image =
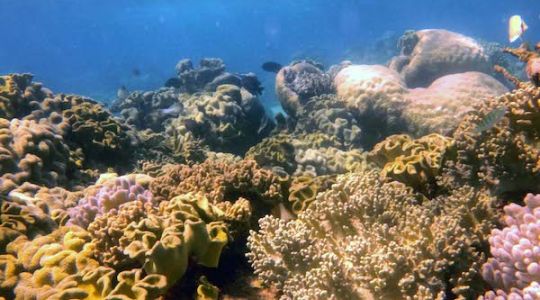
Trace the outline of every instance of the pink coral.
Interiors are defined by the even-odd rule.
[[[152,201],[152,193],[136,182],[134,178],[124,177],[119,177],[113,181],[105,184],[96,191],[88,193],[85,198],[81,199],[76,207],[70,209],[68,212],[71,218],[68,224],[78,225],[85,228],[97,217],[104,214],[109,211],[119,208],[119,206],[125,203],[137,200],[146,203]]]
[[[494,229],[489,239],[492,257],[483,265],[482,274],[485,280],[495,288],[503,291],[490,292],[486,294],[486,298],[490,299],[493,293],[502,294],[506,292],[517,293],[516,295],[526,292],[525,289],[531,290],[532,282],[536,287],[535,295],[539,295],[537,282],[540,282],[540,194],[537,195],[529,194],[524,198],[525,206],[520,206],[516,204],[511,204],[504,207],[506,215],[504,220],[507,226],[503,230]],[[516,289],[523,289],[522,291],[517,291]]]

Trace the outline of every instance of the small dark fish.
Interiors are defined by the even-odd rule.
[[[198,128],[198,124],[195,120],[187,119],[185,121],[184,119],[184,124],[187,129],[191,131],[193,131]]]
[[[182,84],[179,78],[174,77],[169,79],[165,82],[164,86],[167,87],[179,88],[183,85]]]
[[[262,68],[265,71],[269,72],[278,73],[281,68],[284,67],[280,64],[275,62],[268,61],[270,62],[267,62],[263,63]]]
[[[496,125],[505,115],[507,111],[507,108],[503,106],[495,109],[490,112],[486,115],[484,117],[481,121],[477,126],[475,130],[478,133],[480,133],[490,129]]]
[[[137,68],[133,68],[132,71],[132,75],[136,77],[138,77],[142,74],[141,73],[140,69]]]

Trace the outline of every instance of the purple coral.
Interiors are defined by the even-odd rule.
[[[70,218],[68,225],[77,225],[86,228],[97,217],[111,210],[116,209],[125,203],[137,200],[146,203],[152,202],[152,196],[151,192],[147,190],[132,179],[124,177],[119,177],[113,181],[105,184],[94,193],[90,193],[80,200],[77,205],[68,211]]]
[[[485,280],[498,290],[494,292],[489,292],[485,294],[486,299],[503,299],[498,297],[502,297],[510,299],[540,299],[540,293],[540,251],[540,195],[529,194],[524,198],[525,206],[520,206],[516,204],[511,204],[504,207],[506,227],[502,230],[494,229],[489,239],[492,257],[483,265],[482,274]],[[507,296],[506,292],[511,292]]]

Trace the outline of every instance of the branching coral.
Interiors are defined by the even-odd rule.
[[[382,168],[381,174],[384,179],[391,180],[397,180],[421,192],[428,192],[435,187],[436,179],[440,174],[445,160],[455,156],[454,141],[450,138],[445,137],[437,134],[431,134],[415,140],[407,135],[394,135],[377,144],[369,154],[369,159]]]
[[[168,167],[164,175],[156,178],[150,185],[150,189],[158,200],[167,199],[189,192],[199,191],[205,193],[211,203],[215,204],[224,201],[235,201],[241,197],[248,199],[254,207],[269,207],[282,201],[284,193],[280,179],[270,171],[260,168],[254,160],[239,160],[223,159],[221,160],[208,160],[202,163],[191,166],[183,165],[177,165]]]
[[[510,204],[504,207],[506,227],[502,230],[494,229],[489,239],[492,257],[483,266],[482,274],[484,278],[491,286],[498,291],[486,293],[486,299],[494,299],[494,294],[513,293],[536,295],[534,299],[540,294],[538,283],[540,280],[540,249],[538,246],[540,241],[538,233],[540,232],[540,195],[536,195],[528,194],[524,200],[525,206],[520,206],[516,204]],[[535,290],[533,294],[531,290]]]
[[[331,190],[320,194],[307,210],[299,214],[298,219],[288,222],[271,217],[261,218],[259,231],[251,233],[248,244],[251,250],[248,256],[259,278],[267,285],[275,285],[282,293],[282,299],[367,299],[371,296],[377,299],[428,299],[457,296],[471,298],[483,290],[479,269],[484,257],[482,246],[496,216],[489,196],[467,187],[457,190],[451,195],[430,201],[398,182],[387,183],[379,182],[377,172],[370,171],[362,173],[341,176]]]

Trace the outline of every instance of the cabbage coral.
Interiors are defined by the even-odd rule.
[[[455,190],[453,194],[434,199],[430,201],[398,182],[382,183],[374,170],[364,173],[342,175],[329,191],[319,194],[307,209],[299,214],[297,219],[289,222],[269,216],[260,219],[260,231],[251,233],[248,244],[251,250],[248,256],[257,276],[265,285],[274,285],[282,294],[281,299],[388,299],[429,299],[458,296],[470,298],[483,290],[483,282],[479,274],[481,263],[484,259],[483,246],[496,214],[491,206],[492,200],[487,194],[465,187]]]

